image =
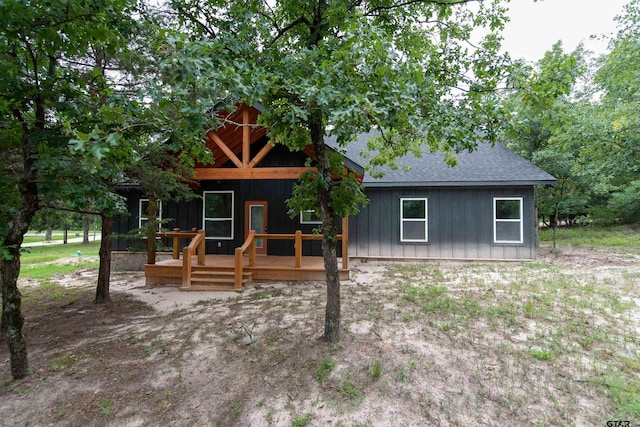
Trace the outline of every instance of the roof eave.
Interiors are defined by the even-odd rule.
[[[367,188],[381,188],[404,187],[485,187],[508,186],[547,186],[556,184],[556,180],[524,180],[522,181],[418,181],[414,182],[410,181],[380,182],[375,182],[367,181],[363,182],[363,186]]]

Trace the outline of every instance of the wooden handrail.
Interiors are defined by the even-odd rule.
[[[253,230],[250,230],[249,235],[243,245],[235,250],[235,265],[236,283],[242,275],[242,255],[250,248],[250,256],[249,267],[255,266],[255,251],[256,247],[255,242],[258,239],[273,240],[295,240],[295,253],[294,262],[295,268],[301,268],[302,258],[302,240],[322,240],[323,234],[303,234],[299,229],[293,234],[275,234],[257,233]],[[343,238],[343,234],[337,234],[336,239],[342,241],[342,249],[343,253],[342,260],[342,268],[347,269],[348,265],[347,243]]]
[[[205,265],[205,234],[204,230],[198,230],[188,246],[183,249],[182,285],[183,288],[187,288],[191,286],[191,257],[194,251],[197,253],[197,265]]]
[[[250,230],[247,238],[242,246],[235,249],[234,270],[234,287],[238,288],[242,288],[243,266],[243,254],[249,249],[249,267],[255,267],[256,245],[255,238],[256,234],[255,230]]]

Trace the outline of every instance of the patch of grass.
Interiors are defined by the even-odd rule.
[[[587,225],[589,226],[578,226],[570,228],[560,228],[556,230],[556,240],[562,244],[567,244],[592,247],[597,246],[624,248],[637,251],[640,250],[640,230],[636,227],[623,225],[605,226]],[[546,242],[551,242],[553,237],[552,230],[542,229],[540,232],[540,240]]]
[[[75,360],[73,356],[69,353],[64,353],[64,354],[53,360],[49,363],[48,368],[50,371],[55,372],[65,369],[69,369],[75,364]]]
[[[314,376],[316,380],[321,382],[325,380],[327,375],[335,368],[335,362],[331,361],[327,356],[319,362],[316,370]]]
[[[264,299],[269,297],[269,295],[267,291],[257,291],[259,292],[255,292],[249,295],[249,299],[254,300]]]
[[[65,287],[53,281],[45,280],[40,282],[39,286],[25,291],[23,298],[25,302],[32,302],[44,304],[50,303],[52,300],[55,301],[66,299],[66,304],[72,304],[78,296],[83,291],[78,288]]]
[[[616,409],[616,415],[612,418],[627,420],[640,420],[640,378],[635,375],[614,370],[610,370],[604,373],[604,377],[598,379],[593,381],[607,392],[613,402]]]
[[[21,263],[23,267],[30,264],[39,264],[41,263],[55,261],[61,258],[76,256],[78,251],[80,251],[82,256],[86,256],[91,257],[98,256],[100,242],[96,242],[85,245],[80,243],[60,244],[22,248],[25,250],[21,255]]]
[[[351,401],[358,400],[362,399],[364,395],[362,391],[349,380],[344,380],[341,386],[338,391],[345,401],[346,400]]]
[[[382,361],[376,360],[373,365],[371,371],[372,376],[375,380],[379,379],[383,371]]]
[[[553,354],[549,349],[545,348],[540,348],[542,349],[531,349],[527,350],[527,354],[528,354],[538,360],[545,361],[551,360],[553,358]]]
[[[111,400],[107,398],[105,398],[96,404],[98,408],[101,411],[102,415],[109,418],[114,416],[115,415],[115,411],[112,404]]]
[[[307,427],[310,421],[310,417],[307,413],[302,415],[298,415],[294,416],[292,426],[295,427]]]
[[[20,278],[30,277],[36,279],[46,279],[58,274],[69,274],[81,269],[90,269],[97,268],[99,264],[99,259],[88,259],[77,263],[60,264],[56,263],[51,264],[31,265],[25,265],[21,267],[20,274]]]

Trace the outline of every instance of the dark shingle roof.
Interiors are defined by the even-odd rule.
[[[457,155],[458,161],[457,166],[449,167],[444,161],[444,155],[440,153],[430,153],[426,146],[421,159],[409,154],[397,160],[399,169],[394,170],[387,166],[377,169],[384,173],[383,177],[375,178],[366,172],[362,183],[367,187],[420,186],[492,186],[515,185],[546,185],[555,184],[556,180],[554,177],[501,144],[479,143],[477,149],[471,153],[465,152]],[[346,157],[351,161],[359,165],[364,166],[369,162],[361,156],[361,152],[367,150],[366,143],[374,134],[361,134],[357,140],[346,147]],[[335,148],[335,139],[328,137],[326,142]],[[409,169],[405,170],[405,164]]]

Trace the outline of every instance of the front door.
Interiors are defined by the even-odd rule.
[[[267,234],[267,201],[247,201],[245,204],[245,241],[250,230],[255,230],[257,234]],[[260,238],[256,240],[256,253],[261,254],[267,254],[267,239]]]

